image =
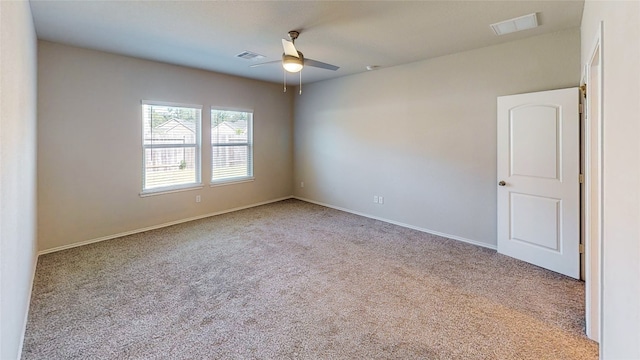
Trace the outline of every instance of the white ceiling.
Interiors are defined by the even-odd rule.
[[[303,82],[308,83],[363,72],[367,65],[394,66],[579,26],[582,17],[583,1],[407,1],[52,1],[30,0],[38,38],[61,43],[272,82],[282,82],[283,75],[281,65],[274,64],[250,68],[256,62],[235,57],[243,51],[248,50],[267,56],[261,62],[279,60],[282,53],[281,38],[287,38],[288,30],[299,30],[301,34],[295,45],[306,57],[340,66],[340,70],[332,71],[308,67],[303,70]],[[496,37],[489,24],[537,11],[540,28]],[[295,84],[298,80],[297,75],[288,74],[288,83]]]

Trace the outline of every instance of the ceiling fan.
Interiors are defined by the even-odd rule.
[[[282,64],[284,69],[289,72],[294,73],[301,71],[304,66],[310,66],[335,71],[339,69],[339,67],[334,65],[307,58],[304,57],[302,52],[296,50],[294,43],[299,36],[301,32],[293,30],[288,32],[290,40],[282,39],[282,43],[284,52],[282,56]],[[252,65],[249,67],[255,67],[279,62],[281,61],[273,61]]]
[[[335,71],[339,69],[339,67],[334,65],[307,58],[304,57],[302,52],[298,51],[295,47],[294,42],[299,36],[301,32],[293,30],[288,32],[290,40],[282,39],[282,43],[284,52],[281,61],[283,68],[285,71],[285,93],[286,91],[286,72],[294,73],[301,72],[304,66],[309,66]],[[274,61],[251,65],[250,67],[254,67],[281,62],[279,61]],[[300,85],[301,83],[301,74],[300,76]]]

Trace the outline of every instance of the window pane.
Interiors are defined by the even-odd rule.
[[[212,162],[212,181],[220,181],[246,178],[253,176],[252,145],[252,112],[221,110],[211,109],[211,115]]]
[[[197,138],[198,124],[200,120],[200,109],[181,107],[150,105],[143,105],[144,129],[144,144],[149,145],[153,144],[157,145],[166,144],[196,144]]]
[[[201,109],[197,107],[142,104],[143,116],[144,179],[143,191],[156,189],[160,191],[167,188],[183,185],[199,184],[201,180],[200,161],[200,137]]]
[[[213,162],[213,172],[212,181],[227,179],[231,178],[248,177],[253,176],[250,172],[251,159],[250,156],[251,154],[250,147],[246,146],[212,146]]]
[[[251,113],[247,112],[230,111],[212,110],[212,144],[220,144],[233,142],[236,143],[247,143],[249,134],[249,124],[251,117]]]
[[[150,189],[160,187],[189,184],[198,182],[196,167],[196,150],[194,146],[190,148],[175,148],[145,149],[145,167],[146,168],[144,189]]]

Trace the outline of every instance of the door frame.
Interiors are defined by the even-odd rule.
[[[603,24],[601,21],[590,49],[589,57],[584,69],[583,77],[586,87],[586,103],[584,107],[585,120],[585,155],[585,180],[584,187],[585,201],[582,205],[582,210],[584,214],[585,244],[585,305],[586,333],[589,338],[600,343],[602,331],[602,278],[603,202],[603,63]],[[590,167],[592,159],[596,161],[598,168],[594,170]],[[592,131],[596,131],[595,143],[592,142]],[[595,151],[596,159],[591,157]],[[592,193],[596,194],[594,199]],[[591,229],[596,229],[595,233]]]

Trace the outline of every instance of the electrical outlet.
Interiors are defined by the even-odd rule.
[[[383,196],[379,196],[378,198],[378,202],[379,204],[383,204]]]
[[[196,195],[195,200],[196,203],[200,203],[201,201],[201,195]]]
[[[304,182],[301,182],[300,185],[301,188],[304,188]]]
[[[376,195],[373,196],[373,201],[374,203],[378,203],[379,201],[379,197]]]

